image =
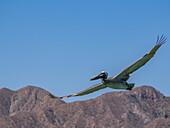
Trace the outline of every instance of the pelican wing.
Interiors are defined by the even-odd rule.
[[[61,97],[56,97],[53,95],[49,93],[49,96],[52,98],[58,98],[62,99],[75,96],[80,96],[85,95],[91,93],[92,93],[101,89],[103,89],[107,87],[107,86],[101,83],[102,84],[98,84],[91,87],[85,90],[75,94]]]
[[[155,47],[149,52],[137,61],[128,67],[126,68],[120,73],[116,76],[113,78],[118,78],[126,81],[127,80],[129,79],[130,75],[131,74],[135,71],[137,70],[148,62],[154,55],[160,46],[165,43],[167,38],[166,37],[162,35],[160,39],[158,35],[157,40]]]

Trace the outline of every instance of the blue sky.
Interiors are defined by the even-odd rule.
[[[100,83],[100,81],[95,81],[91,82],[88,80],[103,71],[103,70],[109,73],[109,77],[116,75],[129,65],[136,61],[154,47],[156,41],[157,35],[165,34],[170,38],[170,1],[166,0],[162,1],[154,0],[147,0],[139,1],[133,0],[129,1],[125,0],[118,1],[114,0],[71,0],[49,0],[51,1],[43,0],[31,0],[27,1],[19,0],[0,0],[0,71],[0,84],[1,88],[5,87],[13,90],[17,90],[28,85],[38,86],[58,96],[63,96],[79,92],[95,84]],[[170,74],[170,43],[168,39],[168,42],[162,46],[154,57],[143,67],[131,75],[131,77],[128,82],[136,82],[135,88],[143,85],[149,85],[154,87],[166,96],[170,96],[169,82]],[[101,95],[106,92],[117,91],[109,88],[84,96],[65,99],[66,102],[69,102],[94,98]]]

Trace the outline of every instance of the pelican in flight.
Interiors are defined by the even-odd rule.
[[[133,83],[127,83],[127,81],[132,73],[137,70],[148,62],[154,55],[161,45],[165,43],[167,38],[166,37],[162,35],[160,38],[158,35],[155,47],[149,52],[146,54],[141,58],[137,61],[128,67],[126,68],[121,72],[117,75],[110,78],[106,78],[108,77],[108,73],[107,73],[103,71],[98,75],[91,79],[90,80],[90,81],[100,79],[102,83],[95,85],[85,90],[78,93],[66,96],[61,97],[57,97],[49,93],[49,96],[52,98],[58,98],[62,99],[75,96],[82,96],[87,94],[92,93],[101,89],[103,89],[107,87],[115,89],[119,89],[132,90],[135,84]]]

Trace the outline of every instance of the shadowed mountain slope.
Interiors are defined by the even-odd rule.
[[[0,89],[0,127],[7,128],[22,128],[20,127],[29,128],[67,128],[75,128],[73,127],[82,128],[132,128],[160,128],[158,127],[166,128],[170,127],[170,97],[166,97],[158,91],[152,87],[148,86],[144,86],[136,88],[131,91],[127,91],[113,92],[106,93],[94,99],[83,101],[78,101],[70,103],[66,103],[59,99],[52,99],[48,96],[48,92],[40,88],[32,86],[28,86],[17,91],[12,91],[6,88]]]

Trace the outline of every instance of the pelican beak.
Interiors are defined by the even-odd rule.
[[[90,80],[90,81],[95,80],[102,78],[103,78],[103,74],[100,73],[100,74],[91,79]]]

